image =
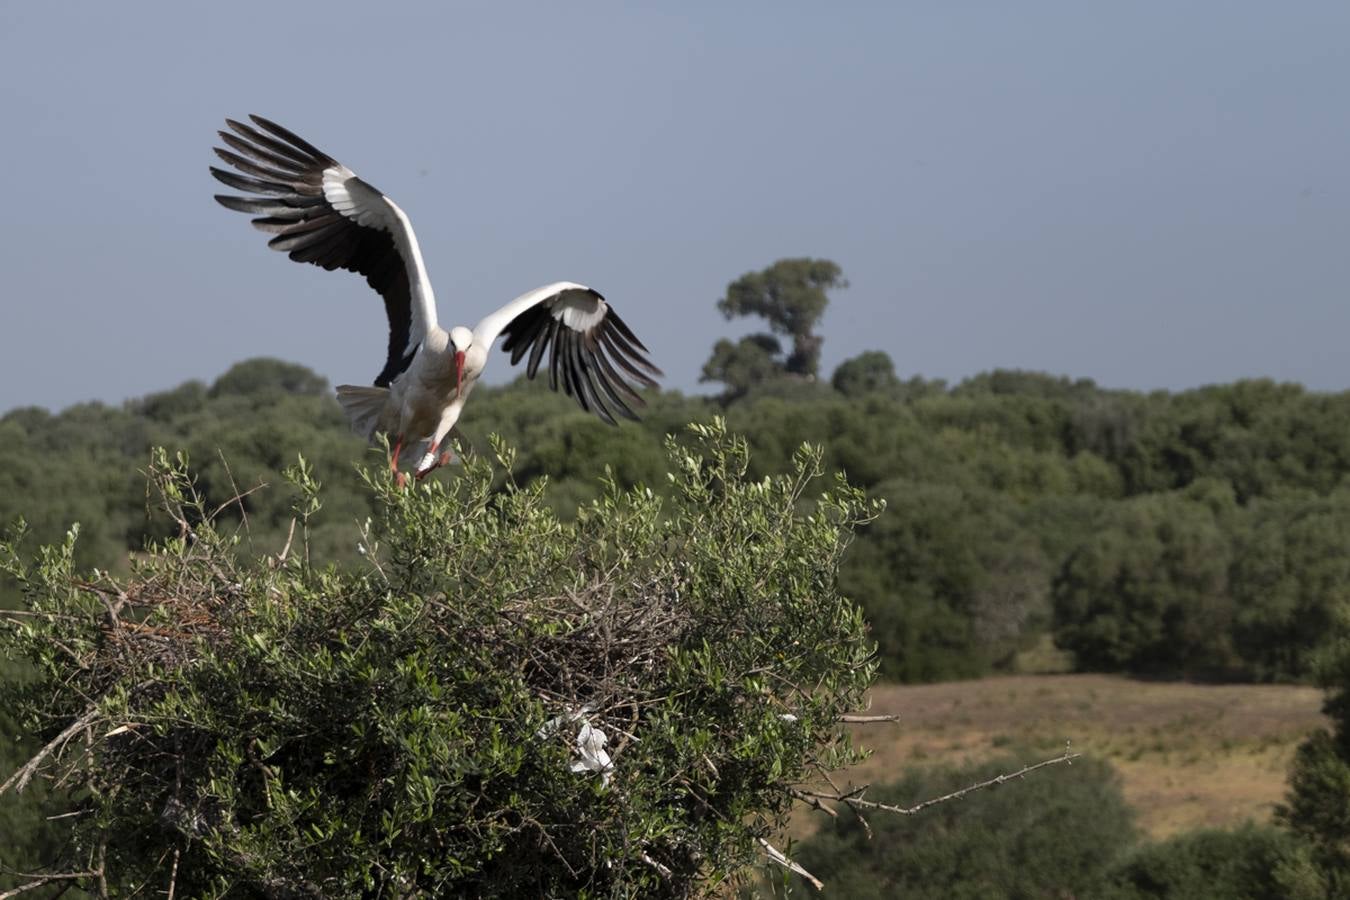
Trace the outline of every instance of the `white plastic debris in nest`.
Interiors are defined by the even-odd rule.
[[[608,738],[604,732],[590,723],[588,716],[593,710],[593,706],[585,705],[578,709],[552,718],[541,727],[537,733],[542,738],[550,736],[563,726],[575,722],[581,722],[575,741],[577,759],[570,764],[569,768],[572,773],[600,773],[602,786],[608,786],[613,770],[612,759],[604,748]]]
[[[602,786],[608,786],[612,772],[612,760],[604,748],[608,738],[604,732],[593,726],[587,721],[583,721],[576,738],[577,750],[579,759],[571,764],[570,769],[573,773],[598,772],[601,776]]]

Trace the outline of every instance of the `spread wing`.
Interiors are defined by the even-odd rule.
[[[285,128],[259,116],[249,116],[255,127],[226,119],[230,131],[219,131],[220,138],[230,149],[214,148],[217,155],[236,171],[211,167],[211,172],[220,182],[253,196],[216,195],[215,199],[227,208],[256,215],[251,223],[262,231],[274,234],[267,244],[272,248],[287,253],[292,260],[314,264],[329,270],[340,268],[360,273],[384,300],[389,326],[387,359],[374,384],[387,387],[410,363],[425,334],[436,325],[434,299],[411,223],[397,205],[346,167]]]
[[[550,387],[575,398],[583,410],[592,411],[609,424],[616,424],[614,413],[633,420],[638,418],[630,406],[646,405],[635,387],[656,387],[655,377],[664,374],[650,362],[644,345],[598,292],[577,283],[559,282],[526,293],[481,321],[474,329],[474,342],[489,345],[499,334],[505,338],[501,349],[509,353],[513,366],[528,354],[526,376],[533,379],[547,351]]]

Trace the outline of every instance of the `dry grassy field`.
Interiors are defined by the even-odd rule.
[[[907,765],[953,764],[1015,752],[1029,763],[1058,754],[1069,740],[1076,751],[1110,760],[1121,773],[1126,800],[1138,811],[1140,825],[1155,838],[1196,827],[1233,825],[1246,820],[1267,821],[1284,794],[1287,767],[1302,735],[1326,722],[1320,713],[1321,691],[1310,687],[1262,685],[1216,685],[1140,681],[1102,675],[1044,675],[1007,677],[929,685],[878,687],[873,694],[872,713],[899,714],[900,723],[862,727],[858,737],[875,755],[845,777],[855,783],[880,782]]]

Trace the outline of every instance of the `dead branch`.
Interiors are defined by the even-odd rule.
[[[284,546],[275,560],[275,566],[279,568],[285,564],[291,547],[295,531],[296,519],[292,516],[290,523],[287,537]]]
[[[60,748],[77,733],[92,724],[101,714],[96,706],[90,708],[47,744],[32,758],[15,772],[0,787],[0,796],[13,785],[17,793],[21,793],[47,757]]]
[[[245,492],[240,491],[223,451],[217,446],[217,454],[225,469],[233,494],[231,498],[223,502],[211,513],[209,518],[213,520],[225,509],[232,505],[237,505],[240,512],[242,525],[251,540],[251,532],[248,520],[248,515],[243,500],[250,495],[269,486],[266,482],[262,482]]]
[[[1080,758],[1081,754],[1072,752],[1066,742],[1065,751],[1059,756],[1026,766],[1014,772],[1001,774],[941,796],[922,801],[910,807],[882,803],[863,799],[869,785],[847,792],[825,793],[802,788],[794,790],[811,798],[845,803],[856,812],[858,808],[873,809],[906,815],[912,815],[935,805],[959,799],[971,793],[1024,777],[1034,771],[1057,764],[1071,764],[1073,760]]]
[[[897,714],[871,715],[846,714],[839,717],[840,723],[853,724],[869,724],[889,722],[899,722],[901,717]]]
[[[167,892],[167,900],[173,900],[176,889],[176,881],[180,857],[180,848],[175,848],[173,856],[173,862],[171,870]]]
[[[833,818],[837,818],[838,814],[833,808],[823,803],[818,796],[804,792],[796,788],[788,788],[794,798],[801,800],[811,808],[825,813]]]
[[[652,858],[648,853],[644,852],[639,856],[643,862],[656,870],[663,878],[671,878],[672,872],[668,867]]]
[[[93,878],[98,876],[98,872],[88,871],[90,872],[66,873],[57,873],[41,875],[24,873],[18,877],[29,877],[35,880],[0,894],[0,900],[6,900],[28,891],[56,881],[69,881]]]
[[[781,852],[761,836],[758,841],[765,849],[769,858],[776,863],[788,869],[806,880],[818,890],[822,890],[825,885],[807,870]]]

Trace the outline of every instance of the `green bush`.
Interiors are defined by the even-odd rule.
[[[1220,518],[1202,502],[1178,492],[1131,499],[1114,507],[1096,529],[1062,565],[1053,585],[1056,644],[1075,653],[1081,667],[1090,670],[1202,675],[1224,674],[1237,667],[1238,659],[1232,645],[1234,610],[1228,579],[1232,553]]]
[[[717,424],[693,427],[692,447],[670,441],[670,498],[610,483],[568,523],[543,503],[543,484],[517,485],[510,476],[511,453],[497,444],[497,465],[470,455],[458,477],[399,490],[378,465],[364,475],[375,515],[358,536],[362,566],[322,566],[304,539],[322,496],[303,463],[292,472],[299,526],[285,551],[251,561],[238,552],[238,531],[218,528],[193,487],[184,458],[156,457],[152,479],[177,529],[134,563],[130,577],[75,573],[72,537],[27,566],[7,544],[4,565],[21,586],[28,615],[8,618],[2,647],[36,666],[36,681],[10,695],[30,731],[54,750],[37,768],[70,786],[71,871],[99,873],[114,894],[173,890],[176,896],[684,896],[709,890],[765,858],[761,840],[781,826],[793,802],[792,785],[856,759],[839,717],[861,705],[876,668],[859,610],[835,590],[836,572],[852,531],[880,510],[842,480],[810,503],[804,494],[820,470],[820,451],[802,448],[787,476],[749,480],[747,446]]]
[[[1327,691],[1323,710],[1331,721],[1331,730],[1319,729],[1308,736],[1298,749],[1290,770],[1287,803],[1277,811],[1277,818],[1312,844],[1314,863],[1329,887],[1329,896],[1350,897],[1350,640],[1341,637],[1325,654],[1318,667],[1318,680]]]
[[[988,900],[992,898],[1048,898],[1087,896],[1103,870],[1135,837],[1131,812],[1123,801],[1115,772],[1106,763],[1082,758],[1069,766],[1060,765],[1020,780],[937,805],[906,817],[879,812],[866,818],[870,830],[845,810],[839,810],[838,825],[829,825],[793,850],[794,858],[825,883],[822,896],[863,900],[902,897],[906,900]],[[898,782],[869,789],[867,799],[903,805],[936,797],[1020,767],[1012,758],[963,768],[910,770]]]
[[[1107,874],[1103,888],[1092,893],[1103,900],[1192,900],[1315,900],[1327,897],[1326,886],[1312,866],[1308,846],[1290,832],[1275,827],[1250,825],[1233,831],[1208,830],[1186,833],[1167,841],[1143,846]]]

